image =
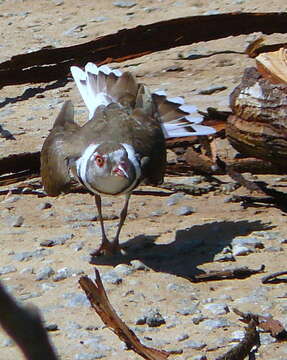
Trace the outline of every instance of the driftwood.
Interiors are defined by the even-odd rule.
[[[153,349],[142,344],[131,329],[129,329],[125,323],[121,320],[111,305],[107,296],[101,280],[100,275],[97,269],[95,269],[96,278],[94,283],[89,277],[85,276],[80,278],[79,283],[81,287],[85,292],[90,302],[92,307],[98,314],[106,325],[123,341],[124,341],[128,349],[131,349],[147,360],[162,360],[167,359],[170,353],[162,350]]]
[[[280,278],[281,276],[286,275],[287,275],[287,271],[279,271],[281,272],[276,272],[263,277],[261,280],[263,284],[276,283],[278,283],[287,282],[287,278]]]
[[[27,360],[58,360],[48,338],[46,330],[43,326],[41,317],[37,309],[31,307],[29,308],[18,305],[15,301],[6,291],[0,282],[0,324],[10,337],[17,343]]]
[[[121,30],[116,33],[100,37],[92,41],[83,44],[59,48],[46,48],[29,53],[14,56],[9,60],[0,64],[0,87],[17,84],[47,82],[64,79],[69,75],[71,65],[83,65],[87,62],[104,63],[118,62],[175,47],[232,36],[262,31],[266,34],[277,33],[286,33],[287,14],[283,12],[265,13],[240,13],[240,12],[205,16],[198,16],[179,18],[146,25],[141,25],[134,28]]]
[[[236,279],[241,279],[246,278],[252,275],[260,273],[264,271],[265,267],[263,264],[259,269],[251,269],[247,267],[238,267],[230,269],[220,270],[212,270],[207,272],[203,274],[196,275],[188,279],[191,280],[189,281],[195,282],[216,281],[214,280]]]
[[[270,335],[278,340],[282,341],[282,340],[286,341],[287,339],[287,332],[282,324],[279,320],[275,320],[272,316],[264,316],[257,314],[256,314],[249,312],[245,313],[240,311],[239,310],[234,308],[233,310],[236,314],[240,316],[241,318],[240,320],[245,323],[249,323],[250,321],[254,321],[256,325],[266,332],[270,333]]]
[[[225,354],[217,358],[216,360],[244,360],[251,352],[253,347],[255,346],[259,346],[260,342],[259,335],[256,329],[256,322],[253,320],[251,320],[248,325],[246,329],[245,335],[241,342],[231,349]]]

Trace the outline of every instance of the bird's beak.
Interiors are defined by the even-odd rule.
[[[128,172],[127,172],[125,164],[119,164],[112,170],[114,171],[112,171],[114,175],[124,177],[129,178]]]

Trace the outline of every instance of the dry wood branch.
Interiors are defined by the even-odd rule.
[[[277,339],[278,340],[287,340],[287,332],[282,324],[279,320],[275,320],[272,316],[264,316],[257,314],[252,313],[250,312],[244,313],[239,310],[235,308],[233,310],[236,314],[240,316],[242,322],[249,323],[250,321],[254,321],[258,327],[259,327],[266,332],[269,332],[271,336]]]
[[[78,45],[60,48],[47,48],[25,54],[14,56],[9,60],[0,64],[0,87],[17,84],[47,82],[66,78],[69,73],[70,65],[83,65],[90,60],[96,63],[109,63],[114,61],[118,62],[174,47],[205,41],[261,31],[266,34],[277,33],[286,33],[286,26],[287,14],[283,12],[279,13],[232,13],[204,16],[187,17],[174,19],[128,29],[123,29],[116,33],[100,37],[92,41]]]
[[[134,351],[144,358],[150,360],[163,360],[168,358],[169,354],[168,352],[147,347],[141,344],[141,343],[132,330],[130,330],[124,322],[119,318],[109,301],[102,283],[99,272],[95,269],[96,278],[94,283],[89,277],[85,276],[80,278],[79,283],[82,288],[85,292],[91,304],[91,305],[101,318],[104,323],[123,341],[125,342],[128,348]]]
[[[256,322],[253,320],[251,320],[248,325],[246,329],[245,335],[241,342],[235,346],[225,354],[217,358],[216,360],[244,360],[251,352],[253,347],[255,346],[259,346],[260,342],[259,335],[256,329]]]
[[[193,282],[216,281],[214,280],[236,279],[242,279],[250,276],[256,274],[260,273],[264,271],[265,267],[263,264],[259,269],[251,269],[247,267],[237,267],[232,269],[218,270],[213,271],[213,270],[203,274],[196,275],[189,279]]]
[[[15,341],[22,351],[27,360],[58,360],[49,341],[46,331],[43,326],[41,318],[36,308],[30,308],[19,306],[7,292],[0,282],[0,324],[10,337]]]
[[[274,283],[287,282],[287,280],[286,278],[282,279],[278,279],[278,277],[281,277],[283,275],[287,275],[287,271],[279,271],[281,272],[276,272],[272,274],[270,274],[262,278],[261,280],[263,284]]]

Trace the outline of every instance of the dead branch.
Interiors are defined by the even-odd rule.
[[[89,277],[85,276],[81,277],[79,281],[80,286],[85,292],[90,302],[92,307],[98,314],[106,325],[126,344],[128,349],[131,349],[137,353],[145,359],[152,360],[162,360],[167,359],[170,353],[163,350],[159,350],[148,347],[142,344],[131,329],[129,329],[125,323],[121,320],[111,305],[107,296],[101,280],[100,275],[97,269],[95,269],[95,283]]]
[[[279,279],[277,278],[283,275],[287,275],[287,271],[279,271],[281,272],[276,272],[263,277],[261,280],[263,284],[274,283],[287,282],[287,280],[286,278],[282,279]]]
[[[12,297],[5,290],[0,282],[0,324],[10,337],[17,343],[27,360],[58,360],[48,338],[47,333],[43,326],[41,317],[37,309],[31,307],[29,308],[18,305]]]
[[[262,31],[266,34],[277,33],[286,33],[286,24],[287,14],[283,12],[265,13],[243,13],[239,12],[213,15],[178,18],[146,25],[142,25],[129,29],[122,29],[116,33],[100,37],[92,41],[83,44],[59,48],[47,48],[29,53],[14,56],[9,60],[0,64],[0,87],[17,84],[47,82],[66,78],[69,73],[70,65],[83,65],[90,60],[96,63],[110,63],[115,61],[119,62],[170,48],[232,36]]]
[[[250,312],[244,313],[239,310],[235,308],[232,310],[238,315],[242,318],[239,320],[245,323],[249,323],[250,321],[254,321],[258,327],[259,327],[266,332],[270,333],[270,335],[278,340],[287,340],[287,332],[282,324],[279,320],[275,320],[272,316],[264,316],[257,314],[252,313]]]
[[[216,360],[244,360],[246,356],[250,354],[254,346],[259,346],[260,342],[259,335],[256,329],[256,322],[253,320],[251,320],[248,325],[248,326],[245,330],[245,335],[241,342],[231,349],[225,354],[217,358]]]
[[[30,171],[30,173],[39,173],[40,167],[40,152],[38,151],[39,152],[26,153],[28,152],[15,154],[4,157],[0,159],[0,175],[12,173],[19,173],[23,171]]]
[[[216,281],[214,280],[236,279],[243,279],[255,274],[261,273],[264,271],[265,267],[263,264],[259,269],[251,269],[247,267],[238,267],[230,269],[218,270],[212,270],[207,272],[203,274],[196,275],[190,278],[189,279],[193,282]]]

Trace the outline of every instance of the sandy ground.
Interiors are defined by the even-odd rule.
[[[232,307],[265,314],[270,313],[287,325],[286,308],[286,290],[284,284],[261,285],[262,273],[243,280],[229,280],[195,284],[186,278],[203,271],[231,266],[247,266],[258,269],[264,263],[267,273],[286,269],[286,246],[282,242],[287,236],[285,212],[273,207],[243,208],[237,203],[227,202],[228,194],[211,192],[197,197],[186,195],[170,207],[167,202],[170,194],[166,192],[164,196],[134,195],[130,205],[129,216],[120,238],[132,252],[128,260],[140,260],[149,268],[145,271],[137,270],[128,275],[121,274],[122,282],[117,285],[105,282],[110,300],[122,317],[148,345],[168,350],[177,349],[183,353],[169,358],[186,359],[199,359],[198,355],[205,354],[210,360],[232,347],[232,334],[245,328],[232,311]],[[25,303],[33,303],[39,307],[47,324],[57,324],[58,330],[49,334],[62,360],[93,359],[101,353],[109,359],[139,359],[137,355],[124,349],[118,338],[104,326],[98,317],[81,298],[77,307],[68,303],[70,298],[82,293],[78,284],[79,272],[93,276],[95,264],[102,274],[110,273],[113,267],[127,259],[99,259],[90,264],[88,253],[100,243],[99,224],[89,221],[96,212],[92,196],[85,194],[70,194],[56,198],[27,195],[0,197],[0,231],[1,267],[10,265],[16,270],[2,275],[1,279],[14,295]],[[230,0],[198,1],[147,0],[139,1],[132,8],[119,8],[110,1],[41,0],[33,1],[1,0],[0,5],[1,52],[0,63],[14,55],[51,45],[57,47],[83,43],[98,36],[114,32],[120,29],[176,17],[235,11],[285,11],[285,1]],[[127,68],[153,89],[166,89],[170,95],[183,95],[187,102],[196,104],[201,110],[213,106],[227,111],[229,94],[240,80],[244,68],[253,64],[253,60],[234,52],[242,52],[246,45],[246,35],[163,51],[120,64],[120,68]],[[15,140],[0,139],[0,155],[39,150],[64,100],[72,99],[77,110],[76,114],[81,122],[87,117],[84,106],[74,84],[70,82],[64,87],[45,91],[25,101],[13,101],[30,88],[45,88],[46,84],[5,87],[0,92],[0,125],[14,136]],[[231,244],[232,240],[239,236],[260,238],[264,245],[247,256],[235,256],[235,262],[214,262],[214,257]],[[258,359],[286,359],[286,345],[273,342],[267,334],[257,355]],[[134,324],[146,309],[159,309],[167,323],[155,329]],[[23,358],[16,346],[10,343],[4,333],[0,331],[0,358],[8,360]],[[40,271],[49,266],[56,272],[65,267],[72,270],[73,275],[59,281],[53,281],[53,276],[37,282]],[[107,198],[104,208],[105,215],[118,215],[124,199]],[[224,303],[231,311],[216,315],[205,308],[208,303]],[[48,248],[41,246],[42,241],[63,236],[67,238],[64,244]],[[284,178],[277,176],[258,177],[284,190]],[[226,90],[210,95],[201,95],[200,91],[213,86],[226,86]],[[185,216],[176,215],[176,210],[184,206],[193,206],[195,213]],[[215,329],[204,320],[226,319],[229,324]],[[41,253],[21,261],[19,253],[44,249]],[[10,221],[13,215],[24,217],[23,226],[12,227]],[[191,307],[198,302],[198,311],[185,316],[178,310]],[[183,60],[179,56],[189,54],[210,55],[196,60]],[[112,235],[115,231],[117,220],[107,221],[108,234]],[[268,43],[283,41],[283,36],[275,34],[268,37]],[[182,66],[182,71],[165,71],[172,65]],[[173,181],[189,181],[188,178],[166,178]],[[201,322],[196,326],[195,316],[202,316]],[[51,208],[43,209],[45,201],[51,204]],[[196,347],[191,341],[206,345]],[[239,189],[237,193],[245,194],[247,190]],[[228,178],[218,177],[223,181],[230,182]],[[187,340],[179,339],[187,334]]]

